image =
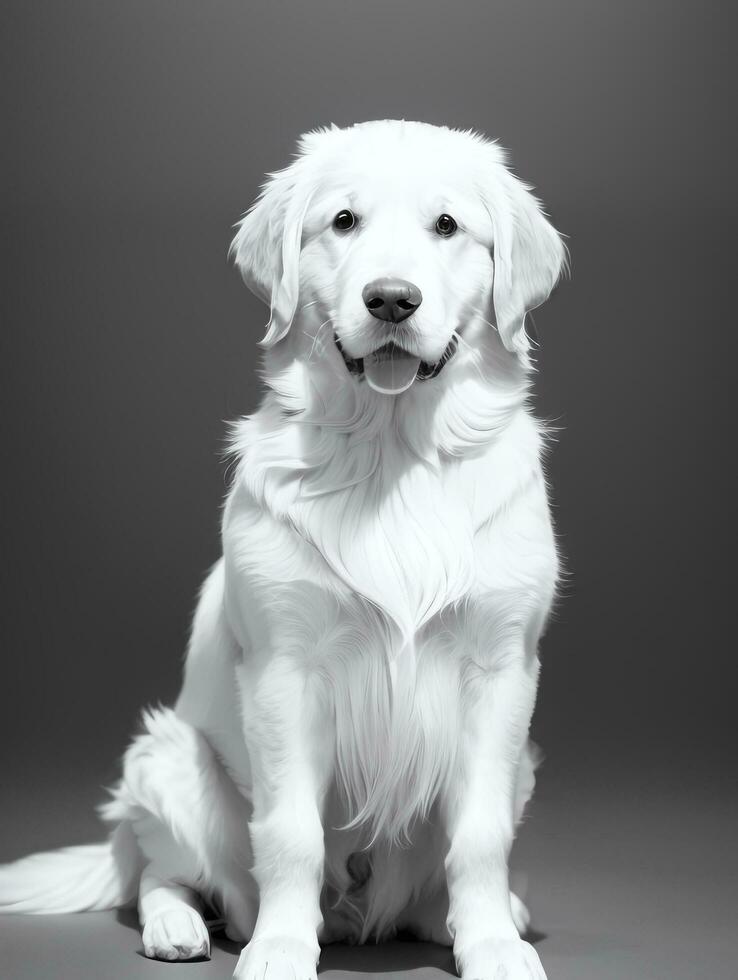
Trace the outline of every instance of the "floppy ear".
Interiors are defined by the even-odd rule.
[[[493,300],[497,327],[505,347],[512,352],[525,355],[528,349],[528,340],[525,330],[525,315],[545,302],[566,267],[567,253],[560,235],[547,220],[539,202],[531,192],[529,186],[505,170],[504,193],[488,204],[494,226],[494,271]]]
[[[299,294],[299,261],[304,217],[312,194],[301,191],[300,159],[283,171],[270,175],[258,199],[240,222],[230,250],[246,284],[252,292],[270,306],[270,318],[265,335],[261,342],[262,346],[271,347],[286,335],[296,312]]]

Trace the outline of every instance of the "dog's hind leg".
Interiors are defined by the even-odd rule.
[[[125,757],[123,779],[114,799],[103,811],[106,818],[128,821],[147,863],[139,890],[139,908],[146,954],[173,960],[207,955],[207,930],[198,910],[197,893],[221,909],[231,938],[249,939],[256,916],[256,890],[249,872],[251,857],[247,827],[250,808],[201,732],[165,708],[145,714],[146,732],[135,740]]]
[[[209,931],[203,914],[201,895],[222,911],[226,933],[234,942],[245,941],[250,937],[255,917],[255,910],[251,901],[249,888],[242,885],[228,869],[204,872],[203,862],[196,857],[194,849],[177,842],[168,827],[152,817],[146,817],[136,823],[136,832],[141,850],[151,859],[143,872],[139,888],[138,907],[144,950],[148,957],[172,961],[210,957]]]
[[[147,957],[171,961],[205,958],[210,956],[210,940],[208,928],[201,914],[199,900],[195,890],[171,880],[152,862],[145,869],[141,878],[138,904],[144,950]]]

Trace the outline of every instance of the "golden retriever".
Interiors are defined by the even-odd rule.
[[[271,307],[262,362],[266,391],[258,411],[233,426],[232,447],[237,463],[222,524],[223,555],[205,580],[195,617],[181,693],[174,709],[152,711],[125,758],[123,777],[103,815],[116,824],[108,843],[27,858],[0,870],[0,904],[5,911],[45,912],[108,908],[138,899],[146,955],[176,961],[210,953],[202,902],[219,910],[230,936],[246,943],[235,971],[239,980],[315,979],[320,941],[380,939],[400,928],[453,947],[462,978],[544,978],[538,954],[523,938],[528,912],[509,889],[507,864],[516,824],[533,789],[535,758],[527,737],[537,689],[539,640],[554,596],[559,568],[541,461],[543,431],[527,405],[531,367],[524,317],[547,298],[565,267],[565,247],[527,186],[509,172],[501,148],[477,134],[407,121],[379,121],[312,132],[302,138],[295,162],[269,178],[257,202],[239,224],[232,251],[247,285]]]

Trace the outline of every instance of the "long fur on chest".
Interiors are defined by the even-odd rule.
[[[455,695],[462,682],[459,653],[467,626],[465,608],[480,578],[478,535],[538,472],[539,432],[523,408],[525,390],[518,377],[489,388],[471,370],[431,404],[406,404],[401,414],[395,400],[339,388],[330,399],[320,394],[314,370],[308,381],[295,363],[280,373],[272,368],[273,390],[256,415],[240,423],[233,435],[239,459],[233,508],[250,510],[244,534],[227,515],[224,533],[242,534],[241,568],[268,585],[268,602],[301,607],[305,626],[300,628],[305,665],[324,684],[336,725],[336,777],[350,826],[366,825],[370,836],[397,839],[408,834],[414,820],[425,816],[453,766],[458,736]],[[265,568],[266,541],[271,564]]]

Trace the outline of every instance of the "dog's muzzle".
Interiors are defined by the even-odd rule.
[[[430,380],[438,376],[443,368],[455,354],[458,348],[458,338],[454,335],[438,361],[434,362],[421,361],[415,379],[420,382]],[[334,333],[335,344],[340,353],[349,372],[360,377],[364,375],[364,358],[351,358],[344,351],[338,336]],[[390,352],[397,346],[390,342],[378,350]]]

